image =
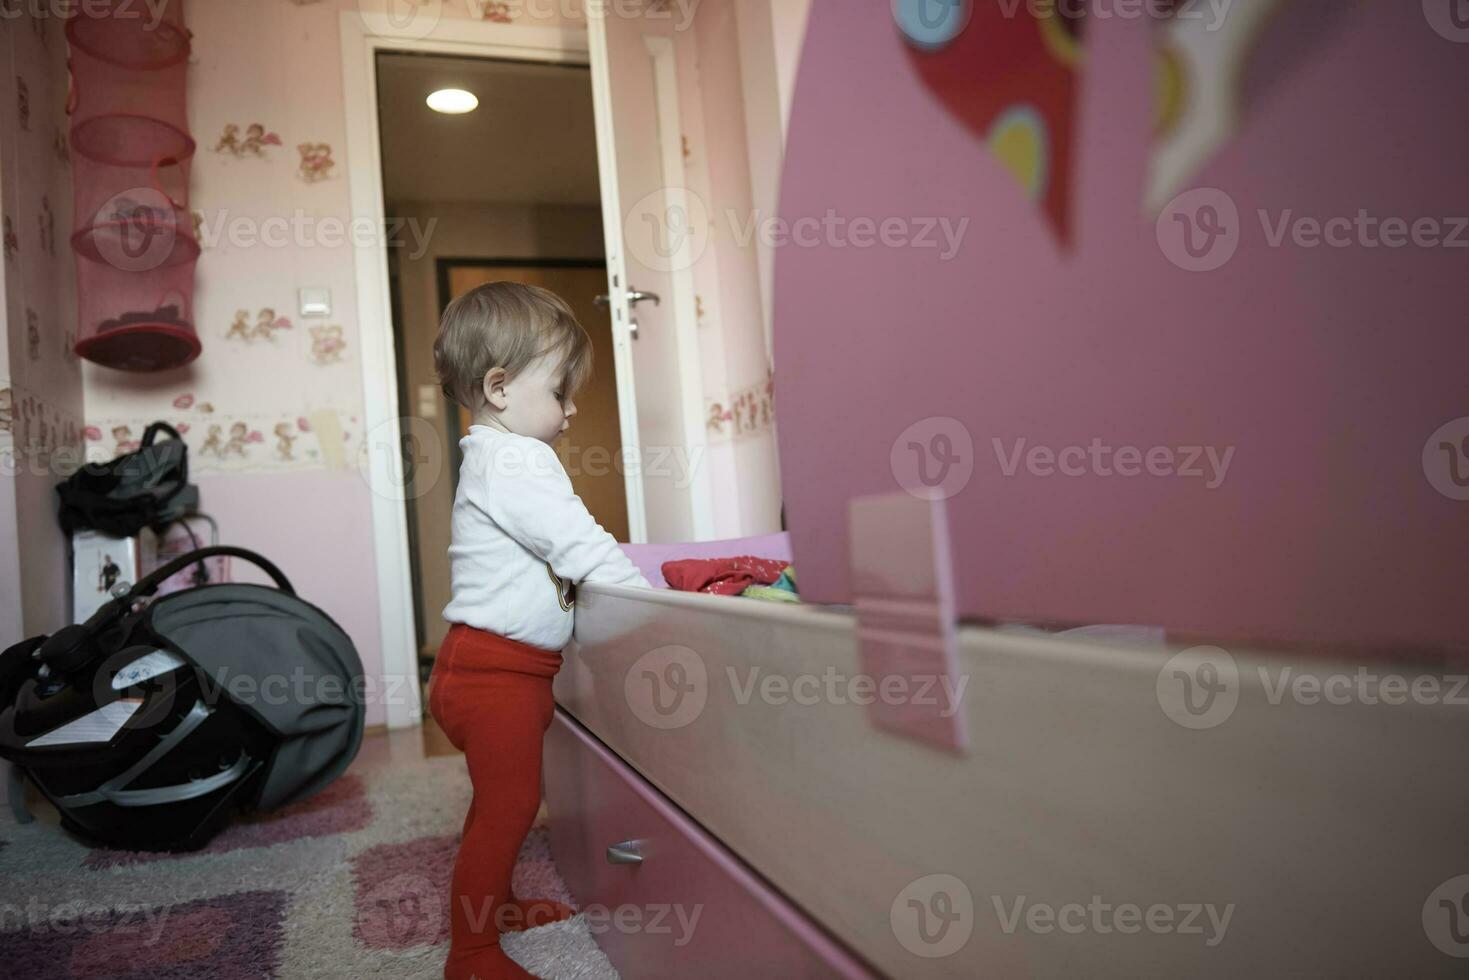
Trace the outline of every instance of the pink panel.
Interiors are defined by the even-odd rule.
[[[870,978],[874,975],[665,799],[643,779],[558,709],[546,740],[545,776],[553,858],[600,945],[622,975],[654,980],[778,978]],[[605,857],[609,845],[635,840],[644,859],[641,864],[611,864]]]
[[[874,679],[880,690],[870,693],[869,714],[876,725],[955,752],[967,746],[963,715],[936,692],[953,689],[959,678],[953,578],[944,500],[923,500],[902,492],[853,499],[850,510],[850,538],[858,640],[864,675]],[[895,698],[886,692],[890,689],[906,693]]]
[[[1469,131],[1445,94],[1463,90],[1467,49],[1438,35],[1417,3],[1283,4],[1244,74],[1249,103],[1242,128],[1184,186],[1219,189],[1239,207],[1238,252],[1218,270],[1194,273],[1170,262],[1143,202],[1154,102],[1152,29],[1145,19],[1095,18],[1087,21],[1073,184],[1073,241],[1065,247],[984,144],[925,85],[885,3],[816,0],[798,80],[783,185],[782,218],[902,218],[916,237],[925,218],[970,219],[959,250],[946,260],[944,247],[782,248],[776,261],[775,351],[781,470],[803,599],[845,603],[853,597],[845,523],[847,500],[921,480],[908,448],[953,465],[947,492],[960,615],[1062,623],[1146,623],[1223,638],[1383,647],[1456,643],[1469,634],[1464,555],[1469,554],[1469,505],[1444,491],[1424,452],[1439,427],[1465,415],[1469,332],[1463,328],[1464,249],[1271,246],[1261,218],[1371,216],[1445,220],[1469,214]],[[1128,455],[1059,471],[1054,454],[1095,442],[1107,449],[1173,447],[1173,470],[1185,469],[1185,446],[1232,454],[1221,479],[1149,475]],[[1038,447],[1053,453],[1050,466],[1025,455]],[[1203,455],[1189,467],[1220,473]]]

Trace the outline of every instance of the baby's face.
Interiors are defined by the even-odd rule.
[[[574,401],[562,390],[561,358],[554,353],[540,357],[504,386],[508,406],[498,417],[511,432],[552,443],[568,428],[570,419],[577,411]]]

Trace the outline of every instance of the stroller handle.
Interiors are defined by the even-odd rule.
[[[191,565],[213,556],[224,555],[236,557],[247,561],[266,572],[281,591],[294,596],[295,592],[290,582],[278,567],[258,553],[239,547],[223,545],[213,545],[200,548],[180,556],[157,569],[136,583],[122,600],[121,605],[127,605],[134,599],[152,594],[160,584],[173,575]]]

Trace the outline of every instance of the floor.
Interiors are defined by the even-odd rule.
[[[275,811],[240,816],[199,851],[177,854],[143,853],[94,848],[59,830],[55,810],[37,799],[32,823],[20,824],[0,807],[0,880],[8,903],[23,897],[42,912],[83,906],[103,924],[101,934],[53,927],[48,918],[7,917],[0,925],[0,975],[46,980],[156,980],[161,977],[220,980],[265,976],[291,980],[439,980],[448,939],[448,886],[470,790],[462,759],[431,719],[420,727],[367,733],[350,769],[318,794]],[[568,921],[506,936],[505,950],[535,975],[570,980],[616,980],[616,972],[595,940],[601,926],[583,914]],[[577,905],[554,867],[543,810],[515,865],[516,892]],[[117,945],[140,911],[161,930],[144,949]]]

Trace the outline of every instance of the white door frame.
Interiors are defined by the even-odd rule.
[[[355,272],[367,449],[364,475],[371,486],[374,553],[377,569],[387,722],[392,729],[421,723],[420,690],[400,441],[403,430],[397,391],[397,361],[391,318],[386,242],[379,237],[364,246],[354,234]],[[406,51],[582,65],[589,64],[587,32],[583,29],[519,26],[439,16],[428,30],[424,18],[438,7],[425,7],[423,16],[400,23],[382,13],[347,11],[339,16],[347,139],[347,173],[354,221],[368,219],[376,229],[385,227],[375,56],[380,51]],[[624,445],[628,445],[628,418],[632,419],[633,446],[637,444],[636,402],[631,389],[631,354],[620,355],[615,363]],[[637,542],[645,537],[640,474],[629,466],[627,495],[631,536]],[[619,337],[614,323],[614,345],[626,351],[627,337]]]

